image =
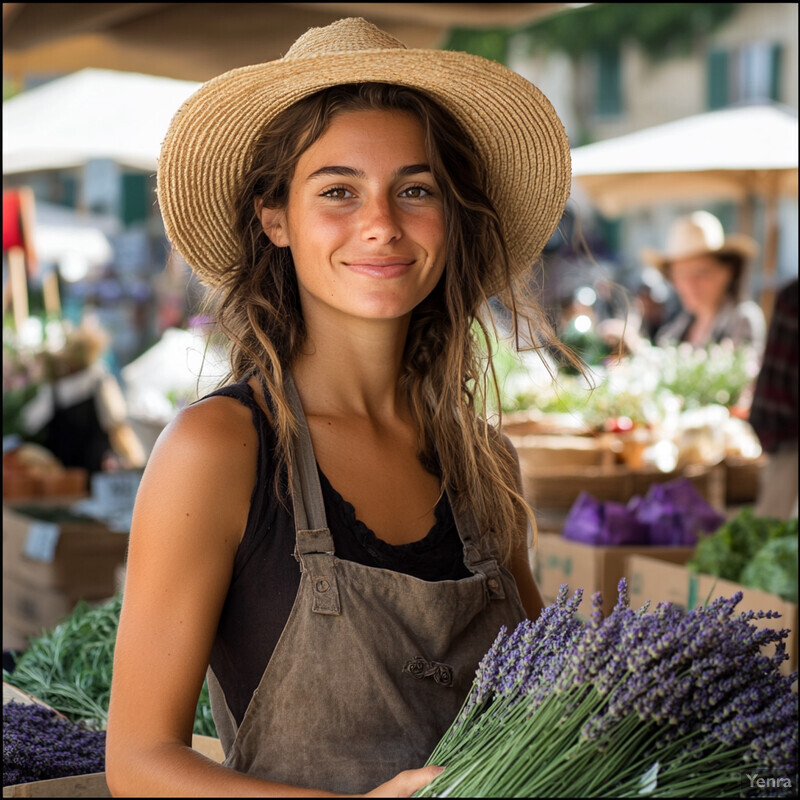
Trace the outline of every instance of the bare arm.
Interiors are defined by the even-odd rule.
[[[248,776],[223,766],[190,749],[195,712],[220,614],[231,578],[235,553],[245,527],[256,473],[257,439],[249,411],[230,398],[213,398],[185,409],[161,436],[147,464],[135,506],[130,538],[123,605],[115,650],[106,755],[106,778],[113,796],[291,797],[336,796],[330,792],[282,785]],[[407,796],[436,776],[433,767],[402,773],[370,794],[374,796]]]

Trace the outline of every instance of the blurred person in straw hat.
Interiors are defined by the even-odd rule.
[[[726,235],[718,218],[706,211],[698,211],[690,215],[678,218],[669,229],[665,253],[646,248],[641,254],[642,259],[660,270],[674,287],[682,307],[681,311],[657,331],[654,342],[661,347],[687,342],[699,348],[728,340],[735,345],[751,345],[759,358],[762,353],[766,334],[765,318],[758,304],[744,297],[747,269],[759,250],[754,240],[742,234]]]
[[[158,199],[169,239],[209,288],[209,307],[232,346],[228,383],[182,411],[159,438],[145,470],[133,517],[107,732],[107,781],[113,794],[225,796],[409,796],[440,772],[425,760],[457,714],[483,657],[502,626],[537,617],[543,605],[529,565],[534,519],[522,496],[519,464],[511,444],[479,412],[493,388],[477,330],[490,324],[489,298],[499,296],[528,341],[558,343],[541,310],[524,293],[530,269],[555,230],[568,197],[571,171],[568,139],[552,105],[534,85],[497,63],[464,53],[411,49],[364,20],[351,18],[305,32],[280,60],[232,70],[204,84],[176,113],[164,140],[158,166]],[[191,751],[192,720],[205,675],[225,759],[222,766]]]

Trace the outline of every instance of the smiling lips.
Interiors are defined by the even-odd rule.
[[[397,257],[378,258],[373,257],[352,261],[344,261],[345,266],[350,270],[362,275],[384,279],[398,277],[406,274],[414,266],[415,260]]]

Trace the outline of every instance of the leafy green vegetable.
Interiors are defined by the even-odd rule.
[[[75,722],[81,722],[89,729],[100,730],[106,728],[111,686],[113,656],[123,596],[119,593],[104,603],[93,605],[81,600],[69,616],[50,631],[30,640],[30,647],[19,656],[12,672],[3,669],[3,680],[31,694]],[[204,680],[197,708],[194,727],[195,733],[211,736],[217,735],[211,715],[207,684]]]
[[[778,595],[784,599],[796,604],[798,600],[798,540],[796,534],[797,520],[795,519],[795,535],[789,535],[769,541],[757,552],[750,563],[746,565],[741,574],[741,583],[746,586],[763,590]]]
[[[768,566],[770,555],[760,556],[761,551],[768,545],[775,548],[774,553],[789,553],[781,548],[790,546],[776,544],[788,539],[794,539],[795,552],[794,561],[794,585],[795,598],[797,593],[797,559],[796,540],[798,532],[797,518],[787,521],[769,517],[755,517],[751,507],[745,507],[711,534],[701,535],[692,557],[687,564],[688,568],[697,572],[716,576],[784,596],[778,589],[791,581],[791,565],[783,555],[774,565]],[[758,584],[749,583],[745,578],[745,572],[754,562],[762,565],[752,568],[758,577]],[[773,585],[766,580],[767,574],[771,574],[776,581]]]

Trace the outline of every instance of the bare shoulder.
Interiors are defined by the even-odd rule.
[[[156,465],[165,460],[170,462],[174,469],[176,465],[193,473],[199,470],[215,479],[224,476],[232,470],[240,480],[249,465],[255,466],[257,438],[250,410],[233,398],[216,396],[205,399],[183,409],[161,434],[150,459]]]
[[[256,435],[250,410],[234,398],[222,396],[214,396],[199,401],[181,410],[163,431],[158,443],[159,449],[165,443],[196,448],[199,452],[206,448],[225,451],[239,441],[242,447],[245,441],[256,442]]]
[[[148,461],[137,501],[140,512],[150,510],[150,514],[139,513],[138,520],[149,518],[176,521],[176,515],[204,523],[193,530],[219,531],[227,542],[239,541],[246,522],[252,492],[255,484],[258,441],[250,410],[233,398],[216,396],[202,400],[182,410],[161,434]]]

